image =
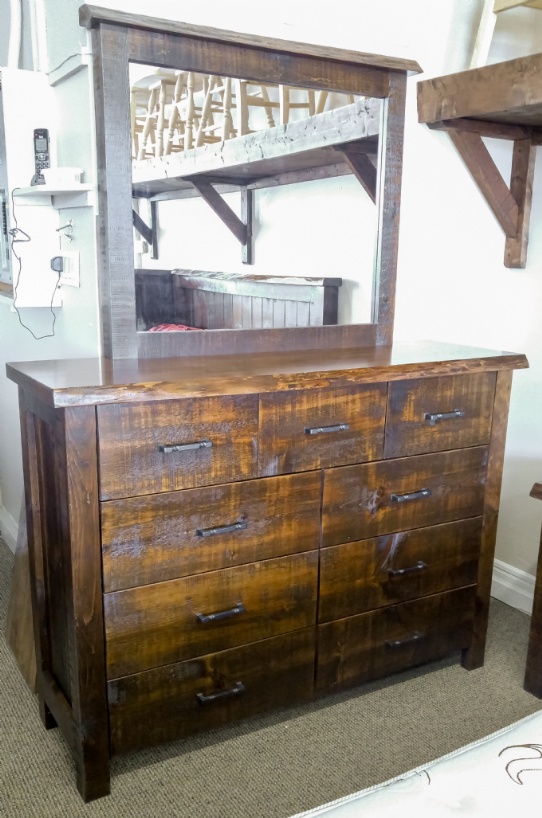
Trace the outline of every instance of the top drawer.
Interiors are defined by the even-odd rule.
[[[260,395],[260,473],[268,476],[329,467],[339,465],[360,463],[382,458],[387,391],[387,384],[371,384],[371,385],[274,393]]]
[[[100,495],[102,500],[222,483],[256,476],[257,456],[258,396],[227,396],[118,405],[97,406],[100,472]]]
[[[399,381],[390,384],[385,440],[384,457],[388,458],[482,445],[489,443],[496,378],[496,373],[437,377],[408,381]]]

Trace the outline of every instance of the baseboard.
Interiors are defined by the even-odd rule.
[[[17,540],[18,529],[18,525],[10,513],[6,510],[4,506],[0,504],[0,532],[2,537],[12,552],[15,553]]]
[[[535,577],[525,572],[499,560],[494,561],[491,595],[497,599],[521,611],[530,615],[532,611],[535,583]]]

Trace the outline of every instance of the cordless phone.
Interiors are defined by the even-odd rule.
[[[32,179],[31,185],[36,185],[45,184],[45,179],[42,173],[43,169],[50,168],[49,141],[48,129],[34,129],[34,145],[35,167],[35,174]]]

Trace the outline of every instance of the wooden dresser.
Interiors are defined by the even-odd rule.
[[[524,356],[436,344],[395,345],[391,347],[197,359],[49,361],[8,365],[8,376],[19,385],[41,712],[46,726],[59,725],[72,747],[81,795],[88,801],[109,792],[109,756],[220,725],[276,707],[301,702],[457,652],[468,670],[483,662],[509,395],[513,369],[527,366]]]
[[[539,552],[530,631],[524,686],[527,691],[542,699],[542,536]],[[537,499],[542,499],[542,483],[535,483],[531,491],[530,496]]]

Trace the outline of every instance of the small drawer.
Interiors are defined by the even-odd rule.
[[[319,544],[321,476],[313,472],[153,495],[108,501],[101,505],[104,591],[109,592],[276,557],[317,549]]]
[[[488,453],[488,447],[476,447],[469,449],[457,450],[332,469],[325,473],[324,481],[322,542],[324,546],[333,545],[481,515],[483,510]]]
[[[110,679],[259,640],[314,625],[316,620],[318,551],[276,559],[117,592],[104,594],[107,675]]]
[[[448,376],[390,383],[385,439],[384,456],[388,458],[482,445],[489,443],[496,378],[496,372],[481,374]]]
[[[476,583],[482,528],[482,518],[471,519],[386,535],[380,537],[322,549],[320,572],[319,621],[321,623],[370,611],[374,609]]]
[[[257,476],[257,441],[258,411],[257,396],[222,396],[217,397],[118,405],[110,404],[97,407],[99,442],[100,495],[103,500],[216,484]]]
[[[276,393],[260,396],[260,473],[264,475],[274,475],[368,461],[382,457],[387,391],[387,383],[364,386]]]
[[[475,587],[467,587],[324,624],[318,627],[318,659],[316,689],[318,693],[334,691],[359,683],[386,676],[391,673],[441,658],[469,647],[472,638],[475,596]]]
[[[223,651],[108,682],[111,749],[114,754],[169,741],[273,709],[311,700],[313,693],[315,646],[315,629],[309,628],[241,647]]]

